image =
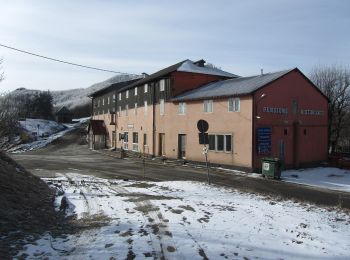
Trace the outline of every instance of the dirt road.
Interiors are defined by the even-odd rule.
[[[82,133],[81,129],[77,129],[56,140],[47,147],[34,151],[18,154],[10,155],[28,170],[40,177],[54,177],[56,172],[64,173],[77,172],[82,174],[95,176],[110,179],[123,179],[140,180],[161,181],[184,180],[190,180],[206,182],[207,178],[205,169],[199,169],[183,166],[178,166],[156,163],[151,160],[146,161],[145,180],[143,177],[143,165],[141,161],[133,158],[119,159],[89,150],[86,145],[81,145]],[[345,192],[340,192],[277,181],[266,180],[261,178],[253,178],[242,175],[212,171],[211,174],[211,180],[213,184],[231,187],[247,192],[257,193],[275,197],[282,199],[291,199],[329,206],[340,206],[346,208],[350,208],[350,194]]]

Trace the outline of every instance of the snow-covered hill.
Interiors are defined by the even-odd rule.
[[[130,75],[127,74],[123,75],[118,75],[110,78],[102,82],[97,83],[87,88],[83,88],[75,89],[60,91],[51,91],[54,101],[54,105],[56,108],[64,106],[68,107],[70,109],[80,106],[85,105],[90,102],[88,95],[98,90],[108,86],[112,84],[141,77],[142,76]],[[16,95],[33,95],[39,91],[37,90],[31,90],[23,88],[20,88],[10,93]]]

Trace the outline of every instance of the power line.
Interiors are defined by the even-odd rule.
[[[109,70],[99,68],[95,67],[87,66],[79,64],[66,61],[58,59],[52,58],[45,56],[37,54],[23,50],[8,46],[0,43],[0,46],[6,48],[23,53],[41,58],[42,58],[53,61],[71,65],[85,68],[90,69],[107,72],[121,74],[137,75],[136,74],[132,74],[121,72]]]

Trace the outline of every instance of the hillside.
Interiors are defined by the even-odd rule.
[[[102,82],[96,83],[86,88],[73,89],[69,90],[59,91],[51,91],[54,101],[54,106],[58,108],[64,106],[68,107],[69,109],[73,109],[79,106],[83,106],[89,104],[90,100],[88,97],[88,95],[98,90],[108,86],[112,84],[124,81],[138,78],[139,76],[124,74],[126,75],[118,75],[110,78]],[[23,88],[18,88],[10,94],[19,95],[32,95],[38,92],[38,90],[31,90]]]
[[[53,205],[54,192],[40,178],[36,177],[27,171],[4,153],[0,151],[0,206],[0,259],[8,259],[12,253],[16,251],[17,247],[21,246],[19,241],[28,235],[32,235],[39,234],[50,229],[58,224]]]

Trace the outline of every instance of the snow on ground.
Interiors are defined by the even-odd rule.
[[[60,124],[54,121],[41,119],[30,119],[28,118],[22,121],[19,121],[21,128],[29,134],[36,133],[34,134],[40,136],[45,135],[50,135],[56,133],[65,129],[66,127],[62,124]]]
[[[301,184],[320,187],[335,190],[350,192],[350,170],[335,168],[326,167],[324,168],[318,167],[320,168],[315,168],[296,170],[290,170],[282,172],[282,180],[284,181]]]
[[[91,228],[77,233],[54,238],[48,233],[34,243],[26,245],[24,250],[17,255],[27,254],[29,258],[100,259],[143,259],[148,257],[158,259],[240,259],[350,259],[350,216],[343,212],[316,207],[308,204],[300,204],[289,201],[279,201],[216,186],[209,186],[203,183],[183,181],[171,182],[141,182],[104,179],[72,173],[56,174],[57,178],[49,178],[43,179],[60,190],[56,203],[57,210],[64,195],[68,200],[68,214],[76,214],[78,221],[85,221]],[[104,226],[92,225],[99,220]]]
[[[24,130],[26,132],[32,137],[35,132],[35,140],[27,143],[23,143],[16,146],[8,150],[8,152],[15,153],[20,153],[40,148],[44,147],[53,141],[61,137],[67,133],[71,131],[77,127],[81,124],[87,122],[89,118],[83,118],[81,119],[76,119],[76,123],[68,124],[59,124],[54,121],[39,119],[27,119],[23,121],[19,121],[20,125]]]

